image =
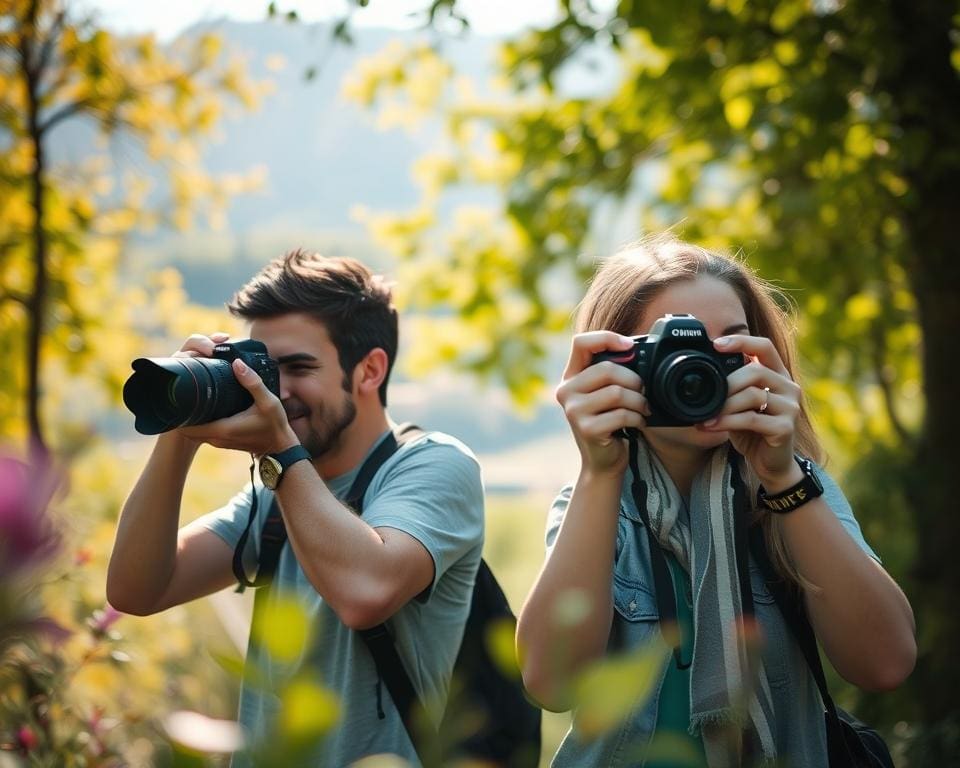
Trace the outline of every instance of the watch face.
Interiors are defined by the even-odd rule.
[[[261,479],[265,487],[271,490],[276,489],[280,476],[282,468],[279,462],[271,456],[263,456],[260,461],[259,466],[259,471]]]

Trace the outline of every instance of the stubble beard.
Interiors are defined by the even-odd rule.
[[[301,442],[308,451],[313,459],[319,459],[335,451],[341,446],[343,434],[356,418],[357,412],[356,406],[351,396],[347,395],[340,409],[328,413],[321,411],[320,416],[321,423],[318,427],[311,425]]]

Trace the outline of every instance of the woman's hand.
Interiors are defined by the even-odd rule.
[[[727,377],[728,395],[719,416],[698,426],[709,431],[728,431],[733,445],[748,461],[768,491],[773,492],[789,487],[800,479],[800,471],[794,459],[796,423],[800,413],[801,389],[791,378],[772,342],[767,338],[744,335],[732,335],[714,339],[715,348],[723,353],[740,352],[753,360]]]
[[[576,335],[573,339],[570,356],[560,385],[556,391],[556,398],[563,408],[581,454],[582,469],[597,473],[624,472],[628,456],[624,442],[616,433],[625,427],[642,428],[646,425],[645,416],[650,412],[648,403],[641,391],[642,381],[636,372],[616,363],[607,361],[591,365],[592,357],[600,352],[628,350],[634,342],[628,337],[610,331],[595,331]]]

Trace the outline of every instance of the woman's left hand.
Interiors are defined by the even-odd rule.
[[[773,343],[768,338],[743,335],[732,335],[714,339],[715,348],[722,353],[741,353],[753,360],[728,376],[728,396],[719,415],[697,427],[711,432],[728,431],[731,442],[750,464],[765,487],[771,490],[781,485],[787,487],[796,481],[797,465],[794,460],[796,424],[800,413],[801,389],[792,379]]]

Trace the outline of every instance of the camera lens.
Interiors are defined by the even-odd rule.
[[[252,403],[252,396],[236,381],[229,361],[218,359],[178,357],[174,358],[137,358],[132,365],[134,372],[124,385],[123,398],[125,405],[136,416],[135,429],[142,434],[158,434],[178,427],[209,422],[241,411]]]
[[[692,408],[699,408],[712,399],[716,391],[715,382],[699,372],[691,372],[683,375],[677,385],[677,400]]]
[[[682,424],[695,424],[713,417],[720,411],[727,395],[726,377],[713,359],[701,352],[676,352],[668,357],[658,366],[654,376],[654,387],[661,406],[673,419]]]

